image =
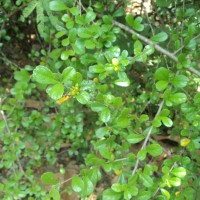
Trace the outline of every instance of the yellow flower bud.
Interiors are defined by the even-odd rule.
[[[178,191],[174,194],[177,196],[181,195],[180,194],[180,191]]]
[[[117,58],[114,58],[112,59],[112,63],[114,66],[118,66],[119,64],[119,62]]]
[[[191,141],[191,140],[187,138],[183,138],[182,140],[181,138],[180,145],[183,147],[189,146],[188,145]]]
[[[118,71],[119,69],[119,67],[118,66],[114,66],[113,70],[114,68],[114,71]]]
[[[56,101],[56,103],[60,105],[61,104],[69,99],[69,95],[64,95],[64,96]]]
[[[114,171],[116,175],[120,175],[122,172],[122,170],[116,170]]]
[[[95,77],[93,80],[94,83],[98,83],[99,82],[98,78]]]

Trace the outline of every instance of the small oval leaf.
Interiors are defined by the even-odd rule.
[[[42,173],[41,180],[44,184],[50,184],[54,185],[58,183],[59,183],[59,182],[54,173],[50,172],[47,172],[43,174]]]

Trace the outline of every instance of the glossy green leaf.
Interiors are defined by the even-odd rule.
[[[113,159],[113,155],[111,151],[109,151],[111,150],[106,147],[105,147],[101,149],[99,149],[99,151],[100,155],[104,158],[109,159],[107,160],[112,160]]]
[[[88,178],[89,178],[93,185],[97,185],[95,184],[102,178],[101,171],[99,168],[92,168],[94,169],[90,169],[87,174]]]
[[[160,127],[162,124],[160,119],[156,117],[152,122],[153,127]]]
[[[82,74],[78,72],[77,72],[72,76],[71,80],[73,81],[74,85],[80,85],[82,81]]]
[[[186,103],[185,103],[181,105],[181,111],[185,113],[192,113],[193,112],[194,113],[196,109],[194,105]]]
[[[64,92],[64,88],[63,84],[59,83],[58,83],[54,85],[52,85],[47,87],[46,91],[51,98],[55,100],[57,100],[62,97]]]
[[[62,73],[62,80],[63,78],[62,82],[67,82],[68,80],[72,80],[71,79],[76,73],[75,69],[72,67],[68,67],[64,69]]]
[[[136,49],[140,51],[141,52],[143,48],[143,44],[138,40],[137,39],[134,43],[134,51]],[[135,52],[135,54],[136,54],[136,53]]]
[[[94,190],[95,186],[89,178],[90,177],[85,176],[83,177],[84,189],[82,191],[82,196],[89,196]]]
[[[130,14],[128,14],[125,19],[126,19],[127,24],[130,26],[132,26],[134,22],[133,16]]]
[[[127,188],[125,189],[130,192],[132,196],[137,196],[139,191],[139,189],[134,185],[132,185]]]
[[[150,200],[151,198],[151,192],[149,191],[143,191],[139,193],[137,197],[138,197],[139,200]]]
[[[200,104],[200,92],[196,93],[198,94],[195,94],[194,98],[194,102],[198,104],[199,102]]]
[[[48,197],[49,198],[51,198],[53,200],[60,200],[61,199],[60,195],[60,191],[59,193],[58,189],[53,189],[49,192]]]
[[[90,106],[92,110],[92,111],[97,112],[99,112],[107,108],[107,106],[106,106],[102,103],[98,102],[94,102],[90,104]]]
[[[88,28],[80,27],[79,27],[77,32],[79,37],[82,38],[88,39],[92,37],[92,35]]]
[[[113,19],[113,17],[109,15],[105,15],[101,18],[103,18],[103,22],[106,24],[111,24]]]
[[[151,37],[151,40],[154,42],[159,43],[157,42],[162,42],[168,39],[168,37],[167,33],[163,32],[161,32]]]
[[[60,11],[67,10],[68,7],[66,5],[63,1],[59,0],[54,0],[56,1],[50,1],[49,6],[49,8],[53,11]]]
[[[142,24],[141,23],[143,19],[142,18],[138,16],[138,18],[137,16],[134,20],[134,22],[132,26],[135,30],[139,32],[144,30],[144,25]]]
[[[158,91],[162,91],[166,89],[168,86],[168,81],[161,81],[163,80],[159,81],[156,83],[156,88]]]
[[[169,192],[166,190],[162,188],[161,187],[161,192],[164,196],[165,195],[166,198],[169,199],[170,199],[170,195],[171,196]]]
[[[165,67],[161,67],[157,69],[154,75],[157,80],[168,81],[169,77],[169,73],[168,69],[164,68]]]
[[[180,178],[176,177],[170,177],[169,179],[169,183],[174,186],[177,187],[181,185],[181,181]]]
[[[76,42],[77,36],[77,29],[75,28],[71,28],[69,31],[68,36],[70,44],[73,44]],[[73,46],[75,45],[71,45]]]
[[[76,99],[80,102],[78,103],[84,104],[88,104],[89,100],[90,100],[90,96],[89,93],[85,91],[81,91],[76,97]]]
[[[115,80],[115,82],[114,83],[118,86],[124,87],[128,87],[130,85],[130,81],[127,77],[127,79],[119,80],[121,79]]]
[[[149,116],[145,114],[142,114],[140,117],[140,121],[143,122],[149,120]]]
[[[105,71],[105,66],[101,65],[93,65],[95,66],[90,66],[89,69],[90,72],[93,73],[101,73]]]
[[[174,78],[171,82],[174,86],[178,88],[182,88],[186,86],[188,82],[188,78],[186,76],[182,75],[178,75],[175,77]]]
[[[171,94],[170,96],[170,100],[175,103],[177,104],[181,104],[186,102],[187,98],[187,96],[183,93],[177,93],[175,94]]]
[[[85,40],[81,38],[80,38],[76,40],[74,44],[72,44],[72,46],[75,52],[76,53],[80,55],[85,53]]]
[[[160,116],[165,116],[165,117],[169,116],[170,112],[168,109],[163,109],[160,114]]]
[[[138,159],[143,160],[146,158],[147,151],[145,150],[147,149],[143,149],[139,151],[137,155]]]
[[[63,39],[61,43],[62,43],[62,46],[66,46],[65,47],[69,45],[70,41],[69,42],[69,38],[64,38],[66,39]]]
[[[116,192],[111,189],[108,189],[104,191],[103,194],[102,200],[122,200],[123,198],[123,192]]]
[[[143,185],[147,187],[152,187],[154,183],[152,178],[149,176],[143,173],[142,173],[139,175],[142,180]]]
[[[55,80],[55,76],[54,75],[51,71],[51,70],[44,66],[39,65],[39,66],[36,67],[33,71],[33,77],[38,83],[47,84],[54,84],[58,82],[59,81]]]
[[[59,182],[54,173],[50,172],[45,172],[43,175],[42,173],[41,180],[44,184],[50,184],[54,185],[59,183]]]
[[[100,120],[105,123],[106,123],[110,120],[111,114],[109,109],[107,108],[103,110],[102,110],[99,115],[100,116]]]
[[[94,21],[95,17],[96,19],[96,14],[91,10],[90,10],[86,12],[85,21],[86,23],[90,23],[90,22]]]
[[[162,117],[161,119],[163,123],[166,127],[172,127],[173,123],[173,122],[170,118],[166,117]]]
[[[14,74],[14,76],[15,80],[23,82],[28,82],[30,79],[30,75],[27,70],[23,69],[19,70],[21,71],[16,71]]]
[[[146,149],[147,151],[150,155],[155,157],[161,155],[163,151],[162,147],[158,144],[152,144],[148,145]]]
[[[66,28],[68,29],[72,29],[74,26],[74,21],[71,19],[69,19],[66,24]]]
[[[67,34],[67,31],[65,30],[61,30],[63,31],[60,31],[57,33],[55,35],[56,38],[59,38]]]
[[[68,50],[61,53],[61,60],[67,60],[69,56],[71,56],[75,55],[75,52],[72,50]]]
[[[73,16],[74,15],[75,16],[80,14],[80,9],[77,7],[73,7],[69,9]]]
[[[174,176],[181,178],[185,176],[186,176],[186,169],[182,167],[178,167],[174,168],[171,172]]]
[[[86,40],[85,43],[85,47],[88,49],[94,49],[95,47],[95,43],[94,42],[90,40]]]
[[[144,54],[148,55],[152,55],[155,51],[154,47],[151,45],[146,45],[143,51]]]
[[[84,184],[83,180],[79,177],[78,176],[74,176],[72,179],[72,185],[71,183],[72,187],[72,188],[75,192],[80,193],[84,188]]]
[[[134,133],[129,135],[128,134],[127,138],[126,138],[129,143],[134,144],[138,143],[144,139],[144,136],[143,135],[135,134]]]
[[[107,127],[100,127],[102,128],[98,128],[95,133],[96,135],[96,137],[101,138],[102,138],[107,135],[109,134],[109,128]]]
[[[130,200],[132,196],[131,192],[129,191],[131,190],[127,190],[125,191],[124,192],[124,199],[126,200]]]
[[[123,185],[122,185],[118,183],[114,183],[111,188],[114,192],[122,192],[124,190]]]
[[[115,122],[115,125],[120,128],[127,128],[130,124],[130,119],[125,117],[118,117]]]
[[[97,157],[95,156],[97,155],[95,155],[91,153],[92,154],[88,154],[85,160],[86,164],[90,166],[93,166],[98,165],[98,166],[104,163],[104,160]]]

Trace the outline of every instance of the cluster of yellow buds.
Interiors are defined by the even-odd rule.
[[[118,71],[119,69],[119,62],[117,58],[113,58],[112,61],[114,71]]]
[[[72,96],[74,96],[78,94],[79,92],[79,87],[77,86],[72,86],[74,87],[70,88],[70,90],[69,94]]]
[[[63,97],[62,97],[55,102],[60,105],[61,104],[66,101],[72,96],[76,96],[79,92],[79,87],[77,86],[72,86],[74,87],[70,88],[70,92],[67,94],[63,95]]]

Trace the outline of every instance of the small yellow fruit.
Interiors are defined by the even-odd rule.
[[[46,64],[46,62],[45,61],[41,61],[40,64],[41,65],[45,66]]]
[[[119,64],[119,62],[117,58],[114,58],[112,59],[112,63],[114,66],[118,66]]]
[[[94,83],[98,83],[99,82],[98,78],[95,77],[93,80]]]
[[[114,171],[116,175],[120,175],[122,172],[122,170],[116,170]]]
[[[191,140],[187,138],[183,138],[182,140],[181,138],[180,145],[183,147],[189,146],[188,145],[191,141]]]
[[[118,66],[114,66],[113,70],[114,68],[114,71],[118,71],[119,69],[119,67]]]
[[[177,196],[181,195],[180,194],[180,191],[178,191],[174,194]]]

